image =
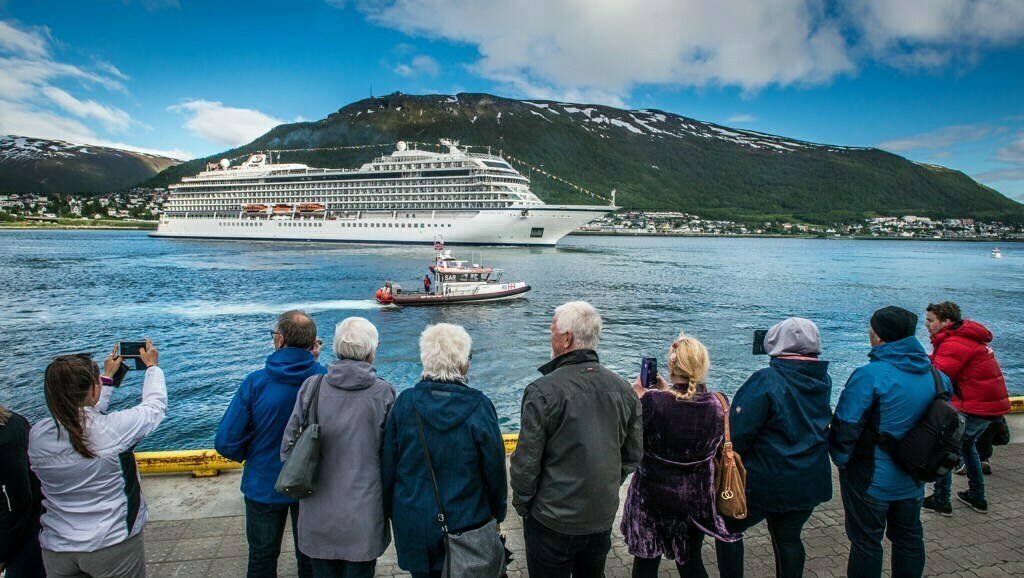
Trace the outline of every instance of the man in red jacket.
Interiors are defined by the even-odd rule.
[[[966,418],[966,428],[963,440],[962,457],[966,465],[969,487],[968,491],[957,492],[957,498],[978,512],[987,513],[983,472],[975,442],[993,420],[1009,412],[1010,407],[1005,380],[991,348],[992,333],[980,323],[962,319],[960,309],[955,303],[948,301],[930,305],[926,308],[926,326],[931,336],[933,351],[931,357],[933,365],[952,380],[954,387],[952,403]],[[950,501],[952,472],[936,481],[933,495],[924,499],[923,507],[945,516],[952,516]]]

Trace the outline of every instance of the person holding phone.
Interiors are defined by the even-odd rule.
[[[40,541],[47,577],[56,578],[76,576],[135,577],[145,575],[143,528],[148,517],[133,450],[136,445],[159,426],[167,412],[167,395],[163,371],[158,365],[159,353],[148,339],[138,353],[146,365],[141,402],[130,409],[106,413],[115,387],[105,384],[122,364],[117,344],[104,361],[102,373],[89,354],[63,355],[57,357],[46,367],[44,383],[46,401],[51,415],[35,424],[30,431],[29,456],[32,469],[41,482],[44,499]]]
[[[815,508],[832,497],[831,469],[828,453],[828,430],[831,419],[830,403],[832,382],[828,372],[829,362],[818,359],[821,347],[818,327],[811,320],[790,317],[765,331],[756,332],[754,350],[770,356],[769,366],[752,374],[735,394],[729,416],[734,450],[742,457],[747,473],[746,491],[748,515],[742,520],[725,517],[726,527],[732,532],[741,533],[766,520],[775,556],[775,574],[779,577],[802,577],[806,554],[801,536],[802,529]],[[743,577],[744,549],[742,539],[734,542],[716,542],[716,550],[720,572],[724,576]],[[763,346],[758,348],[759,337]]]
[[[642,364],[653,379],[647,388],[639,376],[633,385],[634,392],[641,398],[644,452],[627,493],[620,527],[629,551],[634,557],[632,576],[636,578],[657,577],[662,556],[674,560],[680,577],[707,577],[701,554],[701,547],[705,534],[722,541],[737,541],[740,536],[729,532],[716,507],[712,462],[724,437],[724,410],[717,397],[706,388],[705,381],[710,363],[706,347],[695,338],[681,332],[669,349],[668,362],[669,380],[650,372],[649,363]]]

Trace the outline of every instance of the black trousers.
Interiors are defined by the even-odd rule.
[[[814,510],[773,513],[766,512],[750,506],[747,518],[740,520],[722,516],[730,533],[742,533],[761,522],[766,521],[775,557],[775,575],[779,578],[797,578],[802,577],[806,554],[801,535],[802,529]],[[732,543],[716,541],[716,552],[721,578],[741,578],[744,574],[744,548],[742,540]]]
[[[603,578],[607,556],[611,546],[611,529],[594,534],[580,535],[563,534],[547,527],[528,516],[524,521],[524,536],[528,571],[530,576],[549,578]]]
[[[693,532],[688,537],[688,542],[690,557],[684,564],[675,563],[680,578],[707,578],[708,574],[704,566],[701,552],[704,534],[693,528]],[[631,578],[657,578],[662,558],[646,558],[634,557]]]

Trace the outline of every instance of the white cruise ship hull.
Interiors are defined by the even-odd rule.
[[[201,215],[162,216],[157,230],[151,237],[278,241],[406,244],[432,244],[440,237],[446,244],[467,245],[503,245],[554,246],[563,236],[616,208],[605,206],[570,206],[544,205],[539,207],[435,212],[426,211],[362,214],[355,218],[335,218],[314,217],[279,219],[240,215],[231,217],[213,217]]]

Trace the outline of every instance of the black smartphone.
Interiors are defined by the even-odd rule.
[[[640,376],[641,384],[646,388],[653,388],[657,383],[657,367],[656,358],[650,357],[646,357],[642,359]]]
[[[752,355],[766,355],[767,353],[764,342],[767,330],[763,329],[759,329],[754,331],[752,351]]]
[[[120,357],[125,358],[140,358],[139,350],[146,347],[146,341],[119,341],[120,353]]]
[[[119,366],[117,370],[111,378],[113,382],[112,385],[114,387],[120,387],[127,373],[130,369],[128,365],[122,361]]]

